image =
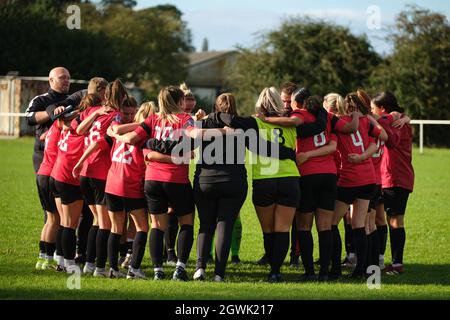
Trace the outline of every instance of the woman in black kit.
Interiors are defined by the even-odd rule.
[[[233,139],[233,150],[221,149],[221,155],[208,152],[208,147],[215,141],[203,141],[202,148],[202,157],[197,165],[194,180],[194,196],[200,222],[200,227],[197,242],[197,270],[194,275],[194,280],[203,280],[205,276],[205,270],[213,235],[217,230],[217,237],[215,243],[215,274],[213,281],[220,282],[224,280],[227,261],[230,250],[233,226],[247,195],[247,175],[245,165],[245,149],[240,151],[236,148],[246,148],[237,143],[237,136],[224,136],[228,139]],[[236,104],[233,95],[226,93],[219,96],[216,101],[215,111],[237,115]],[[228,160],[226,152],[233,152],[233,158]],[[204,120],[205,129],[215,126],[208,126],[208,120]],[[214,163],[208,162],[208,156],[214,159]]]

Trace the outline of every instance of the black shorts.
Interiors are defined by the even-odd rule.
[[[336,185],[337,181],[337,176],[334,174],[315,174],[311,175],[301,176],[299,180],[301,199],[298,208],[301,213],[315,212],[316,209],[322,209],[332,211],[334,211],[335,202],[337,193],[337,189]]]
[[[106,205],[106,196],[105,194],[106,180],[102,180],[80,176],[80,185],[84,200],[86,204],[91,205]]]
[[[45,211],[51,212],[55,212],[57,211],[56,206],[55,199],[53,195],[52,188],[50,181],[50,177],[45,175],[37,175],[36,178],[39,196],[42,207]]]
[[[376,210],[376,206],[377,208],[378,204],[383,203],[381,185],[376,185],[375,187],[375,191],[374,195],[370,201],[369,206],[369,212],[370,210],[371,209]]]
[[[144,186],[146,200],[148,208],[151,214],[163,214],[168,212],[169,202],[176,216],[183,216],[195,212],[193,191],[190,183],[183,184],[181,183],[177,183],[154,181],[146,180]]]
[[[356,187],[337,187],[337,200],[348,204],[352,204],[356,199],[360,199],[371,200],[375,192],[375,184],[369,184],[365,185]]]
[[[253,187],[252,200],[254,205],[257,206],[266,207],[275,204],[283,205],[284,206],[297,208],[300,198],[300,190],[298,181],[298,177],[284,177],[280,178],[276,178],[253,180]]]
[[[106,201],[108,210],[113,212],[124,211],[127,213],[134,210],[141,209],[146,209],[147,205],[144,198],[131,198],[123,197],[111,194],[106,192]]]
[[[52,177],[51,176],[49,180],[50,188],[51,193],[52,191],[52,196],[55,198],[61,198],[61,197],[60,193],[56,190],[55,183],[56,180]]]
[[[80,187],[55,180],[54,183],[56,193],[60,195],[61,200],[62,204],[67,205],[74,202],[79,200],[83,200]]]
[[[384,207],[387,215],[390,216],[403,215],[405,214],[408,198],[411,191],[400,187],[394,187],[390,188],[383,188],[382,190],[384,203]]]

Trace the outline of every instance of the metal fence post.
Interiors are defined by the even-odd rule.
[[[423,154],[423,124],[421,121],[420,126],[420,154]]]

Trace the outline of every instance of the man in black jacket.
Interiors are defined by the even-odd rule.
[[[35,141],[33,157],[33,163],[36,175],[43,160],[45,142],[41,137],[51,126],[54,120],[54,116],[56,107],[49,107],[52,105],[67,98],[70,85],[70,73],[66,68],[60,67],[56,67],[49,72],[49,80],[50,88],[47,93],[34,97],[31,101],[26,111],[26,116],[28,125],[35,126]],[[46,246],[44,240],[44,230],[41,234],[39,245],[39,258],[36,264],[36,269],[41,269],[46,257]],[[46,213],[44,209],[44,219],[46,222]],[[58,112],[62,111],[64,108],[63,106]]]

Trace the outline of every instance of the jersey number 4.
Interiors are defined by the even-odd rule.
[[[359,131],[356,131],[356,134],[352,133],[351,136],[352,141],[355,147],[361,147],[362,152],[360,153],[364,153],[365,149],[363,140]]]
[[[131,145],[126,145],[125,143],[121,143],[118,148],[114,151],[112,159],[112,161],[120,163],[129,164],[131,164],[132,160],[132,156],[128,156],[131,154],[135,147]]]

